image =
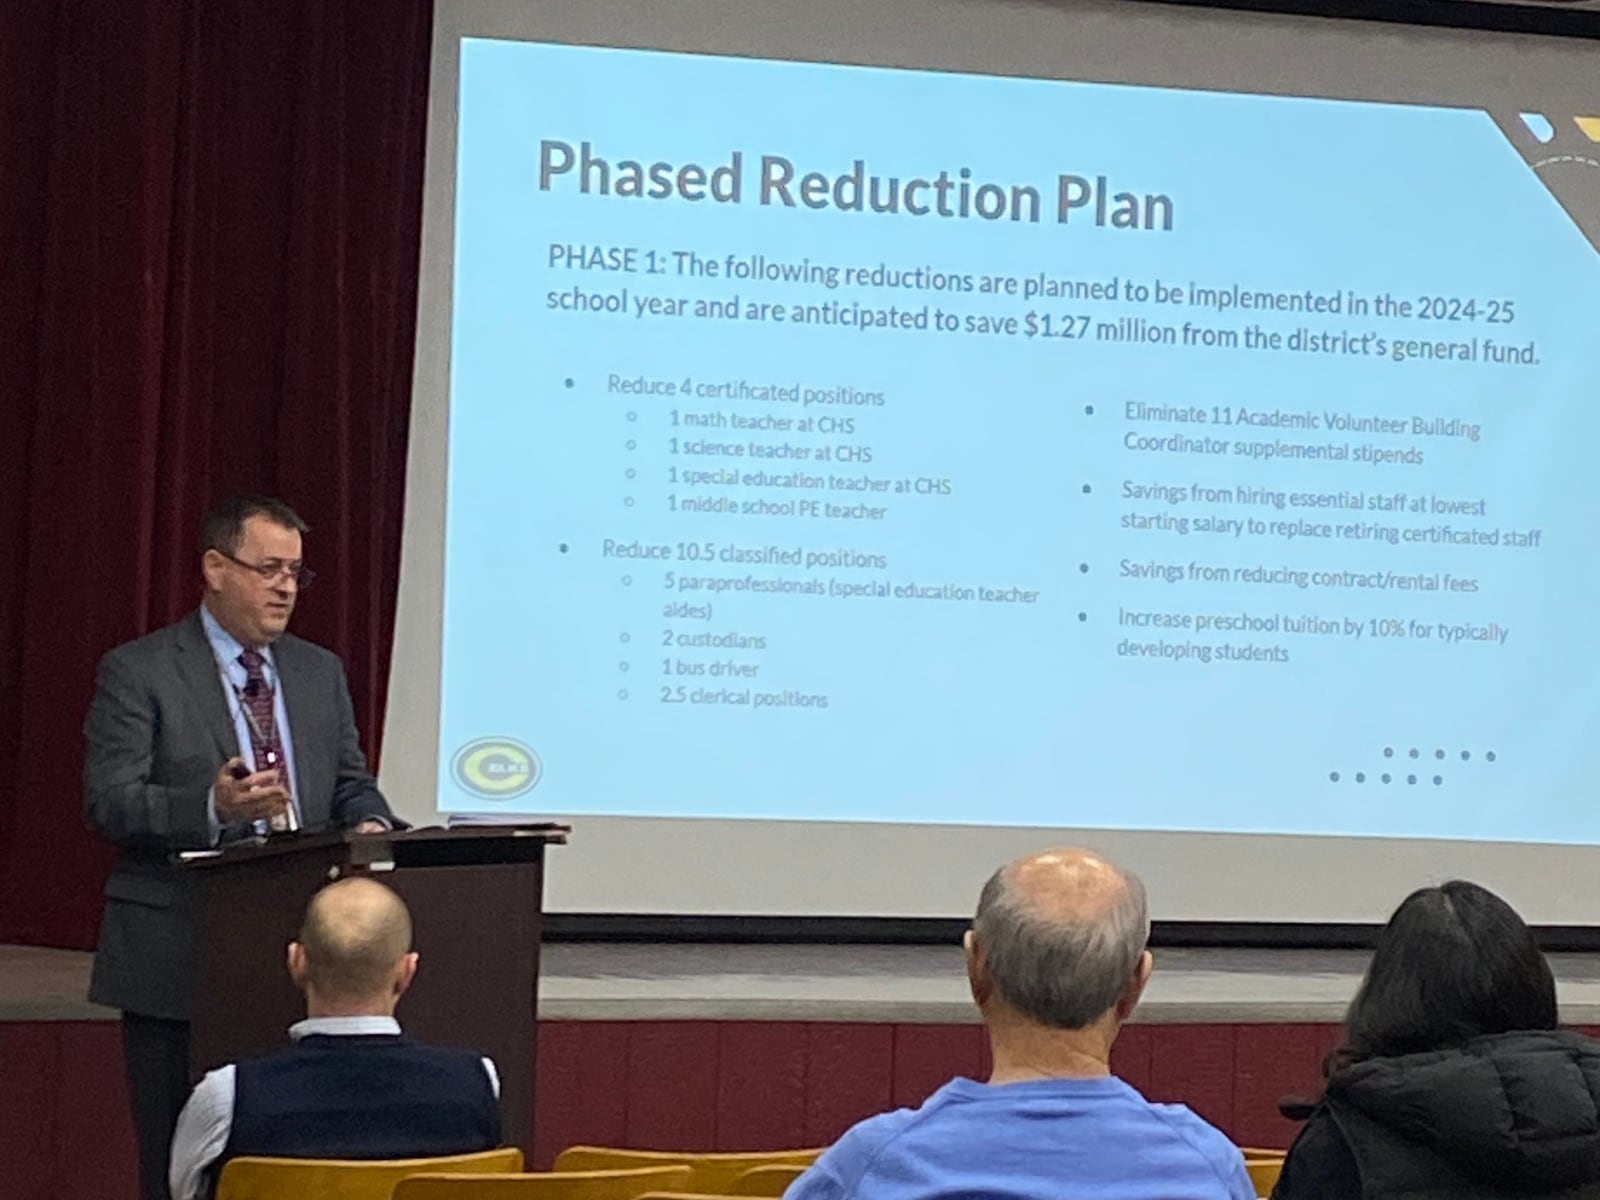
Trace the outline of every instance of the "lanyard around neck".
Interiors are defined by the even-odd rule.
[[[251,707],[246,701],[245,691],[236,684],[223,661],[213,647],[213,657],[218,667],[220,677],[227,685],[234,698],[239,714],[243,716],[252,735],[263,747],[270,747],[276,739],[263,730]],[[276,735],[275,690],[263,671],[261,685],[265,689],[269,702],[269,727],[272,734]],[[264,667],[267,661],[263,658]]]

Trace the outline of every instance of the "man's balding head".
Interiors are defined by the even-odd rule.
[[[969,968],[980,1006],[991,992],[1019,1015],[1039,1025],[1068,1030],[1085,1029],[1116,1009],[1123,1020],[1137,1000],[1148,970],[1144,958],[1149,929],[1145,890],[1139,879],[1089,851],[1059,848],[1016,860],[997,870],[982,890],[969,944]]]
[[[413,975],[416,957],[411,951],[412,925],[406,905],[394,891],[373,879],[358,876],[340,880],[320,890],[309,903],[298,941],[289,947],[290,973],[313,1005],[342,1009],[375,1009],[390,1012]]]

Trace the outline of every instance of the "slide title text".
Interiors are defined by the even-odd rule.
[[[1044,189],[1028,184],[1002,184],[976,180],[970,168],[942,169],[930,176],[880,175],[858,158],[843,172],[802,171],[789,158],[765,153],[754,162],[753,185],[748,187],[746,155],[736,150],[717,165],[607,158],[596,153],[590,144],[547,139],[540,142],[539,189],[575,188],[580,194],[644,199],[739,204],[752,195],[761,206],[1025,223],[1041,223],[1048,211],[1056,224],[1169,233],[1174,227],[1174,202],[1167,194],[1125,190],[1102,175],[1063,173]]]

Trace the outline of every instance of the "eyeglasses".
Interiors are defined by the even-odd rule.
[[[219,555],[231,562],[258,575],[265,583],[272,585],[287,577],[295,579],[298,591],[308,589],[317,577],[315,572],[301,562],[287,562],[280,560],[269,560],[259,564],[249,563],[219,548],[213,547]]]

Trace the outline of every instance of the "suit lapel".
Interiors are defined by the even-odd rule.
[[[205,635],[198,611],[178,626],[176,643],[179,672],[192,693],[205,720],[207,727],[225,760],[239,755],[238,736],[232,721],[215,656]]]

